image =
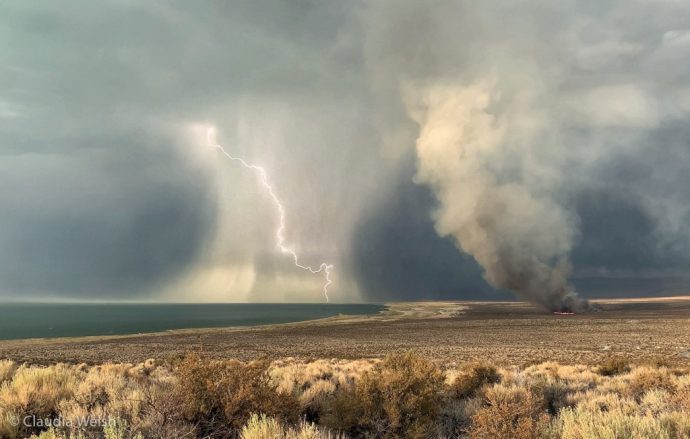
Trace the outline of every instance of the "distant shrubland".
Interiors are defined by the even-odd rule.
[[[484,438],[488,439],[539,438],[690,438],[690,373],[686,369],[652,365],[631,365],[617,358],[597,367],[548,363],[520,367],[500,368],[477,362],[454,365],[438,365],[412,352],[393,354],[382,360],[293,360],[240,362],[209,360],[198,354],[163,362],[151,360],[141,364],[66,365],[36,366],[0,361],[0,438],[76,439],[217,438],[267,439],[378,438]]]

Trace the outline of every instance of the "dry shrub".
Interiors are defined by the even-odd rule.
[[[290,393],[304,391],[319,382],[331,382],[337,387],[351,385],[361,375],[373,367],[374,362],[369,360],[317,360],[305,363],[291,359],[273,361],[270,372],[271,378],[278,386],[278,390],[283,393]]]
[[[638,411],[643,414],[657,417],[664,413],[671,412],[673,409],[673,403],[671,394],[664,390],[654,389],[645,393],[640,400],[638,407]]]
[[[473,364],[448,371],[446,378],[432,363],[413,353],[391,355],[379,363],[368,360],[317,360],[302,362],[292,359],[277,361],[271,366],[266,362],[211,361],[192,355],[176,363],[175,370],[150,361],[140,364],[18,366],[11,362],[0,362],[0,372],[7,371],[0,387],[0,439],[36,438],[45,439],[160,439],[237,437],[254,438],[319,439],[336,436],[321,427],[350,432],[353,437],[529,438],[533,437],[598,438],[651,437],[690,438],[690,375],[687,370],[639,366],[626,373],[602,374],[599,367],[546,363],[522,369],[514,367],[497,371],[489,366]],[[48,429],[15,427],[10,420],[33,414],[39,418],[60,418],[75,423],[82,418],[118,421],[106,429],[82,427]],[[299,411],[307,418],[296,424]]]
[[[14,439],[19,437],[19,429],[16,425],[17,414],[15,412],[7,410],[0,406],[0,438]]]
[[[334,434],[326,430],[321,429],[311,423],[302,422],[295,428],[285,427],[278,421],[274,418],[264,415],[260,415],[253,414],[247,423],[242,429],[240,436],[241,439],[346,439],[345,436]]]
[[[15,372],[10,381],[5,381],[0,388],[0,433],[5,437],[11,438],[29,436],[34,433],[38,433],[39,429],[22,425],[12,425],[11,419],[22,419],[26,416],[34,416],[38,418],[54,418],[58,413],[58,409],[61,402],[72,397],[77,381],[77,376],[74,370],[63,364],[59,364],[49,367],[37,367],[21,366]]]
[[[690,412],[690,375],[685,375],[677,378],[677,385],[675,393],[672,397],[673,403],[677,405],[680,409],[685,411]]]
[[[337,390],[337,386],[333,382],[324,380],[318,380],[310,386],[299,396],[300,408],[301,412],[305,415],[306,419],[312,422],[318,422],[321,417],[328,409],[328,403],[332,396]]]
[[[177,381],[174,376],[170,375],[163,369],[163,373],[158,373],[162,369],[158,369],[152,374],[153,380],[144,382],[138,393],[139,412],[138,416],[131,418],[130,422],[133,429],[144,433],[146,438],[175,438],[192,437],[193,426],[185,420],[182,414],[176,397],[178,388]]]
[[[268,417],[264,414],[260,415],[252,414],[246,425],[242,429],[240,435],[240,439],[279,439],[285,437],[285,431],[281,423],[274,418]]]
[[[362,424],[372,427],[384,436],[424,437],[431,428],[437,416],[444,386],[444,378],[442,373],[432,362],[412,352],[388,355],[380,365],[364,375],[356,387],[356,393],[364,409]]]
[[[482,363],[470,363],[465,365],[460,369],[459,373],[454,381],[451,385],[450,393],[457,398],[466,398],[474,396],[476,392],[486,385],[498,383],[501,377],[496,368],[492,366]]]
[[[642,365],[653,368],[669,368],[672,366],[671,365],[667,358],[656,356],[658,357],[647,358],[642,364]]]
[[[85,378],[77,387],[74,398],[60,405],[60,412],[62,419],[71,419],[74,426],[79,419],[117,419],[127,424],[128,431],[141,433],[147,437],[182,437],[193,429],[185,423],[173,398],[177,380],[164,368],[152,368],[147,371],[146,364],[133,365],[117,365],[107,364],[87,369]],[[89,428],[82,428],[77,431],[90,433]]]
[[[126,372],[116,365],[106,364],[102,366],[97,366],[90,368],[83,379],[76,387],[74,394],[74,402],[84,409],[89,411],[101,406],[105,406],[121,397],[127,386],[127,381],[125,377]]]
[[[442,404],[439,416],[437,422],[437,427],[438,437],[443,438],[455,438],[464,437],[471,425],[472,418],[478,410],[482,408],[483,402],[483,397],[474,397],[461,399],[449,398]]]
[[[648,391],[657,389],[672,392],[675,390],[674,378],[667,368],[638,367],[630,373],[629,385],[627,391],[629,395],[639,399]]]
[[[77,439],[75,436],[75,438],[62,436],[52,428],[42,432],[37,436],[36,435],[32,435],[30,439]],[[81,436],[79,439],[82,439]]]
[[[131,434],[126,421],[119,419],[114,419],[115,422],[110,423],[103,427],[103,435],[104,439],[143,439],[143,437],[140,433],[138,434]]]
[[[131,434],[128,429],[126,423],[120,420],[116,420],[116,422],[107,425],[101,430],[92,434],[85,434],[81,432],[71,433],[61,433],[52,427],[42,432],[38,435],[32,435],[30,439],[95,439],[144,439],[143,435],[139,433],[135,434]]]
[[[364,432],[373,434],[377,437],[427,437],[428,432],[432,430],[438,415],[444,386],[444,378],[442,372],[431,362],[413,352],[390,354],[369,372],[365,373],[352,389],[344,389],[336,394],[330,405],[330,414],[325,418],[325,422],[337,429],[358,433]]]
[[[618,412],[628,414],[632,414],[636,412],[638,407],[636,401],[631,398],[623,397],[615,393],[603,392],[598,390],[585,392],[577,395],[575,406],[579,409],[592,412]]]
[[[659,417],[659,421],[663,429],[669,432],[669,436],[672,438],[679,438],[685,439],[690,438],[690,414],[686,411],[684,412],[674,412],[661,414]]]
[[[72,372],[78,376],[79,380],[75,383],[71,397],[60,401],[57,411],[62,419],[71,424],[72,428],[62,428],[56,431],[69,437],[69,433],[83,433],[93,437],[102,432],[102,428],[98,426],[82,426],[82,420],[102,420],[107,421],[113,413],[108,409],[112,401],[123,396],[125,385],[125,380],[119,372],[125,365],[112,366],[106,365],[89,368],[71,368]]]
[[[177,396],[181,404],[182,413],[184,418],[198,427],[198,434],[204,437],[226,437],[240,430],[249,419],[252,413],[263,413],[284,420],[296,420],[298,416],[298,402],[293,395],[276,392],[276,385],[272,384],[268,371],[269,364],[266,360],[247,363],[236,361],[212,361],[206,360],[195,354],[190,354],[179,365],[176,371],[178,381]]]
[[[542,377],[536,377],[528,383],[533,392],[539,395],[543,398],[546,408],[550,415],[554,415],[564,407],[568,407],[573,405],[570,395],[579,390],[579,386],[571,384],[566,380],[560,378]]]
[[[673,437],[671,428],[652,416],[642,416],[625,414],[619,411],[590,411],[579,408],[565,409],[560,413],[557,421],[561,439],[593,439],[630,438],[669,439]]]
[[[609,377],[626,373],[630,370],[630,366],[628,362],[622,358],[618,357],[611,357],[598,367],[597,371],[600,375]]]
[[[485,390],[485,406],[479,409],[472,418],[472,426],[470,430],[470,437],[478,439],[530,439],[541,437],[549,425],[549,415],[545,412],[543,399],[528,388],[513,386],[508,387],[498,384]]]
[[[319,422],[329,409],[330,402],[341,389],[349,389],[360,375],[373,367],[373,360],[351,360],[321,359],[304,362],[289,358],[272,362],[269,372],[272,380],[277,386],[278,393],[289,393],[297,396],[300,404],[300,411],[308,422]]]
[[[327,427],[342,431],[346,431],[355,434],[362,433],[366,431],[365,427],[361,423],[364,412],[364,408],[354,386],[342,387],[328,399],[326,411],[321,419],[321,423]]]
[[[532,383],[545,383],[567,388],[567,392],[582,391],[586,391],[596,387],[608,379],[596,373],[590,367],[581,365],[560,365],[556,363],[550,362],[539,365],[533,366],[517,374],[519,377],[510,381],[517,384]]]
[[[271,379],[277,386],[278,391],[282,393],[295,393],[299,399],[301,411],[308,421],[317,423],[328,410],[329,403],[335,393],[342,389],[350,388],[360,375],[373,367],[373,362],[369,360],[325,360],[325,359],[303,362],[290,359],[273,361],[270,371]]]
[[[16,362],[9,360],[0,360],[0,385],[6,381],[11,380],[17,368]]]

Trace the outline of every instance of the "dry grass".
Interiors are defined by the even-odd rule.
[[[268,417],[265,415],[258,415],[254,414],[250,418],[246,425],[242,429],[240,435],[240,439],[346,439],[346,436],[333,433],[326,429],[322,429],[311,423],[301,422],[295,427],[287,427],[274,418]]]
[[[93,366],[58,364],[46,367],[0,362],[0,438],[80,439],[265,438],[304,439],[377,437],[450,439],[455,438],[690,438],[690,374],[688,370],[649,365],[565,365],[549,362],[523,367],[495,368],[488,364],[470,363],[446,369],[414,353],[406,352],[378,360],[292,360],[243,362],[210,360],[193,355],[175,363],[105,364]],[[18,425],[12,421],[28,416],[66,420],[70,423],[53,428]],[[98,420],[102,425],[78,426],[80,419]]]
[[[6,381],[11,380],[16,370],[17,366],[15,362],[10,360],[0,360],[0,385]]]

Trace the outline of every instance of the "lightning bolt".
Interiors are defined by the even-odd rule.
[[[316,269],[311,266],[300,264],[296,251],[287,246],[285,242],[286,216],[285,208],[276,194],[264,168],[260,166],[248,163],[242,158],[233,156],[226,151],[216,140],[216,132],[215,128],[208,128],[207,133],[207,140],[210,146],[217,149],[228,158],[239,163],[244,167],[253,171],[264,188],[272,200],[278,213],[279,220],[279,224],[275,233],[276,243],[277,248],[284,254],[291,256],[295,266],[313,274],[323,273],[325,277],[325,282],[323,286],[323,293],[327,303],[329,302],[328,289],[332,282],[331,275],[334,265],[323,262]]]

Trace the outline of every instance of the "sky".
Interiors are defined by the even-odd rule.
[[[205,137],[211,127],[226,151],[264,168],[286,213],[285,242],[300,255],[300,262],[314,266],[326,262],[334,266],[329,295],[336,302],[429,299],[500,299],[530,296],[529,288],[577,291],[581,296],[666,294],[687,291],[690,280],[690,3],[673,0],[524,1],[392,0],[341,2],[336,0],[164,2],[80,1],[67,2],[2,2],[0,14],[0,300],[154,300],[216,302],[321,302],[324,278],[301,270],[276,248],[277,210],[253,172],[222,156]]]

